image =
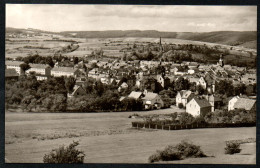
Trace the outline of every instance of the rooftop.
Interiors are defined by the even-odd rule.
[[[205,99],[200,98],[196,97],[193,98],[201,108],[206,107],[211,107],[210,103]]]
[[[149,92],[145,95],[146,96],[141,99],[147,100],[151,100],[155,98],[158,94],[150,92]]]
[[[18,65],[25,63],[21,61],[5,61],[5,65],[7,65],[20,66]]]
[[[29,64],[31,68],[35,68],[44,69],[48,67],[51,67],[47,64],[30,64],[32,63]]]
[[[245,98],[239,98],[234,105],[235,110],[236,109],[241,109],[239,108],[247,110],[251,110],[254,105],[256,102],[256,100]]]
[[[69,72],[75,72],[77,69],[73,67],[54,67],[52,70],[52,71],[56,71]]]
[[[142,92],[138,92],[132,91],[129,95],[128,97],[136,99],[140,98],[140,97],[142,94]]]

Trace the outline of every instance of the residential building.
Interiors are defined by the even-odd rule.
[[[45,64],[29,64],[31,68],[26,71],[27,75],[28,74],[32,72],[34,72],[36,76],[37,80],[44,80],[48,79],[51,75],[51,69],[52,69],[49,65]]]
[[[163,88],[168,87],[170,83],[170,79],[166,77],[164,77],[161,75],[157,75],[157,79],[158,83],[160,83],[162,87]]]
[[[248,111],[253,110],[251,109],[255,108],[256,102],[256,100],[247,98],[236,97],[232,98],[229,102],[229,106],[230,105],[228,108],[230,112],[230,110],[240,109],[244,109]]]
[[[214,112],[216,108],[217,109],[221,109],[220,108],[223,104],[223,102],[221,98],[212,94],[210,95],[204,95],[203,97],[210,103],[211,107],[211,112]]]
[[[176,106],[179,107],[180,107],[180,103],[181,105],[182,103],[183,107],[186,107],[186,105],[195,95],[194,93],[188,90],[181,90],[181,91],[177,93],[176,98]]]
[[[234,97],[229,100],[228,107],[228,111],[233,110],[234,110],[234,105],[237,101],[239,98],[239,96],[236,96]]]
[[[20,65],[24,63],[25,62],[19,61],[5,61],[6,69],[15,69],[16,72],[20,75],[21,74],[21,70]]]
[[[18,80],[19,76],[19,75],[15,69],[6,69],[5,72],[5,79],[11,79]]]
[[[208,113],[211,112],[212,107],[210,103],[205,99],[204,98],[194,97],[192,100],[187,103],[186,108],[186,112],[189,113],[194,116],[204,116]]]
[[[99,69],[98,68],[94,68],[88,72],[88,77],[90,77],[96,79],[99,77]]]
[[[204,77],[200,77],[196,84],[197,85],[201,85],[205,90],[207,86],[207,84],[205,80]]]
[[[147,92],[143,98],[142,98],[144,106],[145,106],[145,109],[159,109],[163,107],[164,105],[164,103],[161,98],[157,93]]]
[[[76,77],[80,75],[80,71],[77,69],[73,67],[54,67],[51,71],[51,75],[55,77],[67,76],[67,77],[71,76]]]
[[[138,99],[139,99],[145,95],[141,92],[132,91],[129,95],[128,98],[133,98],[137,100]]]

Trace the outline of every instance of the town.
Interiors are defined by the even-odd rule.
[[[257,6],[233,6],[142,5],[110,5],[32,4],[6,4],[5,51],[5,63],[4,109],[4,151],[5,163],[45,163],[49,164],[58,163],[88,164],[105,163],[103,166],[115,164],[133,164],[137,167],[146,163],[175,164],[256,164],[257,86]]]
[[[160,38],[158,43],[153,43],[143,44],[139,46],[134,43],[132,47],[128,44],[129,48],[124,49],[134,52],[140,48],[148,50],[148,54],[143,56],[141,60],[137,58],[133,59],[124,52],[121,57],[114,59],[102,59],[103,53],[95,51],[85,57],[74,57],[63,56],[57,53],[52,57],[45,57],[41,56],[37,53],[23,57],[5,60],[6,72],[5,76],[7,83],[10,79],[14,81],[30,83],[26,88],[32,92],[26,92],[23,88],[24,93],[18,92],[7,85],[6,95],[7,111],[13,104],[17,105],[20,104],[24,110],[30,111],[34,110],[39,111],[45,110],[58,111],[76,111],[80,112],[103,111],[118,111],[147,110],[165,108],[169,108],[174,105],[180,108],[185,108],[187,112],[195,116],[201,115],[218,110],[231,110],[241,108],[249,110],[255,107],[256,97],[256,68],[251,68],[224,64],[223,54],[218,49],[219,60],[214,64],[210,63],[206,63],[201,60],[197,62],[192,59],[190,54],[178,55],[178,51],[184,51],[175,49],[164,49],[172,46],[162,44],[162,39]],[[57,93],[49,95],[38,93],[42,86],[55,81],[63,82],[63,86],[59,87]],[[176,62],[163,59],[165,53],[169,55],[168,59],[171,57],[179,58]],[[148,59],[149,55],[155,55],[155,51],[161,55],[161,58]],[[57,102],[53,103],[53,109],[50,101],[57,99]],[[58,107],[57,104],[67,104]],[[196,48],[196,45],[191,46],[187,47]],[[240,101],[246,102],[241,105]],[[74,43],[68,46],[75,46]],[[47,92],[46,88],[42,91]],[[177,45],[181,49],[181,45]],[[182,57],[184,61],[180,61]],[[36,91],[33,95],[32,91]],[[100,97],[99,101],[96,97]],[[92,59],[85,59],[89,57]]]

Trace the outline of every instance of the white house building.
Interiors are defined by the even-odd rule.
[[[73,67],[54,67],[51,71],[51,75],[55,77],[68,76],[66,77],[72,76],[77,77],[79,75],[80,71],[77,69]]]
[[[204,78],[202,76],[197,83],[195,84],[197,85],[201,85],[205,90],[207,86],[207,84]]]
[[[176,96],[176,106],[180,107],[178,106],[181,104],[183,104],[184,107],[186,107],[186,104],[193,98],[195,94],[188,90],[183,90],[179,92],[178,92]]]
[[[45,80],[49,77],[51,76],[51,69],[52,69],[49,65],[45,64],[29,64],[31,68],[26,71],[27,75],[28,74],[31,72],[35,72],[35,73],[37,80]]]
[[[239,96],[236,96],[234,97],[229,100],[228,107],[228,111],[234,110],[234,105],[237,101],[239,98]]]
[[[205,99],[196,97],[195,96],[192,100],[187,103],[186,108],[186,112],[189,113],[194,116],[200,116],[198,115],[204,116],[208,113],[211,112],[211,108],[212,108],[210,103]]]
[[[19,61],[5,61],[6,69],[15,69],[16,72],[20,75],[21,74],[21,70],[20,65],[24,63],[25,62]]]
[[[228,109],[228,111],[238,109],[244,109],[248,111],[249,111],[254,108],[255,104],[256,104],[256,100],[247,98],[241,98],[237,96],[233,97],[229,102]]]

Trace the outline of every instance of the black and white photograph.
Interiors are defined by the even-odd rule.
[[[4,150],[5,163],[64,163],[87,164],[92,163],[135,164],[227,164],[256,165],[256,137],[257,71],[257,6],[207,5],[134,5],[112,4],[16,4],[6,3],[5,8],[5,63],[4,87],[5,139]]]

